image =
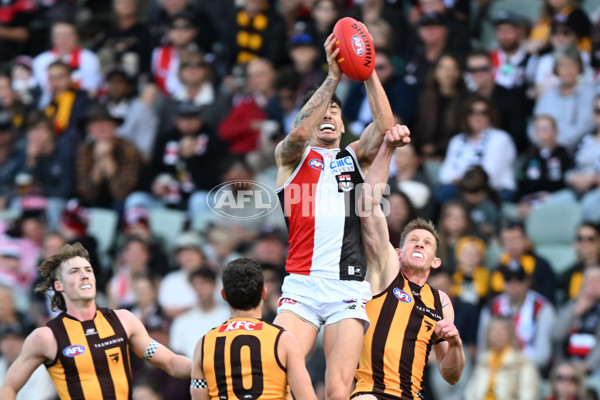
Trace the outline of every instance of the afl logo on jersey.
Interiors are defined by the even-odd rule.
[[[394,288],[393,291],[394,294],[398,300],[404,303],[410,303],[412,300],[411,296],[407,293],[405,291],[401,290],[398,288]]]
[[[310,160],[309,159],[308,165],[313,168],[322,171],[324,165],[322,161],[318,159],[314,158]]]
[[[82,354],[86,351],[86,348],[82,345],[71,345],[63,349],[63,355],[67,357],[74,357],[78,356]]]

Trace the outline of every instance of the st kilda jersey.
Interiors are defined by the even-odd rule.
[[[289,253],[286,263],[286,272],[291,273],[317,276],[322,278],[363,281],[366,274],[366,263],[360,229],[360,219],[357,210],[357,199],[360,194],[356,189],[358,185],[365,181],[354,151],[348,147],[343,150],[318,148],[308,146],[289,180],[277,191],[289,232]]]

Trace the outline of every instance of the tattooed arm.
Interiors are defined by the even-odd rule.
[[[441,375],[449,384],[455,384],[461,377],[465,362],[465,357],[459,332],[454,324],[454,310],[450,298],[446,293],[439,291],[443,314],[443,319],[436,323],[434,336],[436,341],[435,349],[437,365]]]
[[[326,51],[329,68],[328,76],[319,88],[302,108],[293,121],[292,130],[283,141],[279,143],[275,151],[275,155],[277,164],[280,169],[296,164],[301,157],[309,139],[324,116],[341,77],[341,71],[335,59],[340,49],[333,49],[336,40],[332,33],[327,39],[324,45]]]

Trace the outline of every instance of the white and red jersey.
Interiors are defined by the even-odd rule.
[[[355,186],[365,181],[354,151],[348,147],[343,150],[318,148],[308,146],[289,180],[277,191],[289,232],[289,253],[286,263],[286,271],[290,273],[317,276],[330,279],[363,281],[366,274],[366,263],[360,229],[360,219],[356,209],[356,201],[359,194]]]

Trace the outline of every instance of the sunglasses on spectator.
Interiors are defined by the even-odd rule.
[[[589,236],[577,235],[576,240],[578,242],[594,242],[597,238],[594,236]]]
[[[199,67],[197,68],[204,67],[207,65],[203,62],[184,62],[181,64],[181,68],[194,67]]]
[[[487,66],[473,67],[467,67],[467,72],[473,73],[482,72],[487,72],[491,70],[491,68],[488,64]]]
[[[554,28],[551,30],[552,34],[559,35],[568,36],[574,33],[573,32],[573,31],[567,28]]]
[[[557,375],[555,379],[557,381],[566,381],[574,383],[578,383],[578,380],[576,376],[570,375]]]
[[[480,109],[472,108],[474,109],[469,109],[468,114],[471,115],[487,116],[489,112],[488,111],[487,109]]]

